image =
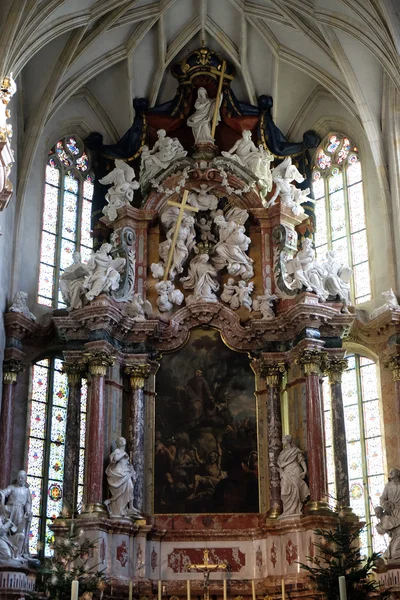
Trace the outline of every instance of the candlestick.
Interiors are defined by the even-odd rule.
[[[162,596],[162,583],[160,579],[158,582],[158,600],[161,600]]]
[[[79,584],[80,583],[76,580],[74,580],[72,581],[71,592],[71,600],[78,600]]]
[[[255,587],[255,583],[253,579],[252,581],[252,600],[256,600]]]
[[[223,584],[223,600],[227,600],[227,581],[224,577]]]
[[[285,600],[285,583],[283,578],[281,582],[282,592],[282,600]]]
[[[187,600],[191,600],[191,595],[190,584],[190,580],[187,580]]]
[[[344,576],[340,576],[338,579],[339,583],[339,590],[340,600],[347,600],[346,581],[346,580]]]
[[[133,596],[133,584],[131,580],[129,583],[129,600],[132,600]]]

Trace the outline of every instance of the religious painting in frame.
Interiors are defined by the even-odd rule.
[[[219,332],[211,329],[196,329],[191,332],[188,342],[176,352],[163,355],[156,379],[155,436],[154,465],[154,513],[159,514],[216,513],[259,513],[259,495],[255,382],[248,355],[231,350],[222,341]]]

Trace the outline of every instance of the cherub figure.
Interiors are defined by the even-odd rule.
[[[192,188],[192,190],[188,197],[187,203],[201,211],[210,210],[216,210],[218,205],[218,198],[214,195],[209,193],[213,188],[214,190],[215,185],[209,185],[202,183],[199,188]]]
[[[249,282],[247,286],[245,281],[241,280],[238,284],[237,290],[235,294],[232,299],[231,305],[233,309],[237,308],[242,305],[245,308],[251,313],[252,307],[252,303],[251,294],[254,288],[254,282]]]
[[[259,295],[253,302],[253,309],[262,313],[262,320],[271,320],[275,318],[275,315],[273,309],[273,304],[279,298],[275,294],[271,294],[271,292],[267,289],[263,295]]]
[[[151,304],[148,300],[144,300],[141,295],[142,294],[137,293],[133,295],[131,302],[127,306],[127,314],[131,317],[136,321],[143,321],[147,318],[150,318],[152,315],[152,308]]]
[[[172,310],[174,304],[180,306],[184,299],[182,292],[178,289],[176,289],[172,281],[167,280],[165,281],[160,281],[154,286],[158,294],[157,305],[161,313],[162,312],[167,312]]]
[[[134,191],[140,187],[139,182],[135,180],[135,170],[122,160],[116,158],[115,163],[115,167],[113,171],[99,181],[102,185],[113,184],[106,194],[105,198],[108,203],[101,211],[108,217],[110,221],[114,221],[117,217],[117,210],[123,206],[128,205],[132,202],[134,195]]]
[[[235,282],[233,278],[229,278],[227,282],[227,283],[224,284],[224,289],[220,297],[220,299],[224,302],[230,305],[233,297],[236,293],[239,287],[235,285]]]
[[[215,242],[216,240],[214,234],[211,233],[212,220],[208,220],[204,217],[201,217],[197,223],[197,225],[200,230],[200,237],[202,241],[210,241]]]
[[[289,156],[279,165],[272,170],[272,177],[273,181],[276,185],[276,191],[268,202],[267,207],[273,206],[279,194],[280,196],[282,205],[291,207],[295,206],[293,188],[296,188],[290,183],[294,180],[298,183],[303,183],[304,178],[298,170],[292,163],[291,157]]]

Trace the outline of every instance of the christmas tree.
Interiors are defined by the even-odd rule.
[[[333,530],[323,529],[317,529],[313,532],[321,539],[313,545],[319,550],[314,557],[307,557],[310,565],[300,563],[302,568],[308,572],[310,580],[314,583],[317,591],[322,593],[323,600],[339,600],[339,577],[344,575],[346,582],[347,600],[359,600],[366,599],[371,597],[382,600],[390,597],[390,591],[380,589],[380,585],[373,577],[373,572],[381,558],[381,554],[373,552],[369,557],[362,556],[359,546],[359,537],[364,526],[339,517],[336,526]]]

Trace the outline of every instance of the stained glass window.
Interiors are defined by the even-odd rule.
[[[63,492],[64,458],[68,393],[67,375],[62,372],[62,361],[57,358],[53,359],[47,358],[32,365],[31,382],[31,392],[27,467],[28,481],[32,497],[32,521],[29,536],[29,547],[32,555],[43,554],[50,556],[53,534],[49,527],[53,520],[61,513]],[[79,477],[77,496],[77,502],[80,503],[82,494],[85,438],[87,382],[83,380],[81,400],[81,431]]]
[[[370,275],[363,192],[362,171],[358,150],[349,138],[336,133],[328,135],[317,151],[313,173],[313,189],[315,200],[316,230],[315,239],[316,255],[322,260],[328,250],[335,250],[339,258],[353,269],[352,288],[352,298],[356,305],[371,299]]]
[[[91,226],[91,207],[93,192],[93,178],[89,155],[85,152],[83,142],[76,136],[69,136],[58,141],[50,151],[46,167],[40,262],[38,289],[38,303],[55,308],[65,306],[59,290],[59,278],[64,269],[73,262],[73,251],[80,251],[83,262],[88,259],[92,251]]]
[[[368,524],[362,535],[361,544],[365,555],[372,551],[383,552],[386,548],[384,537],[375,532],[376,519],[373,508],[379,504],[379,500],[385,484],[381,433],[377,367],[373,361],[360,355],[349,355],[348,360],[348,369],[343,373],[342,384],[350,493],[350,504],[354,512]],[[325,436],[327,457],[328,489],[331,497],[336,498],[334,478],[334,459],[332,449],[332,425],[330,387],[327,378],[324,378],[323,389],[325,420]]]

